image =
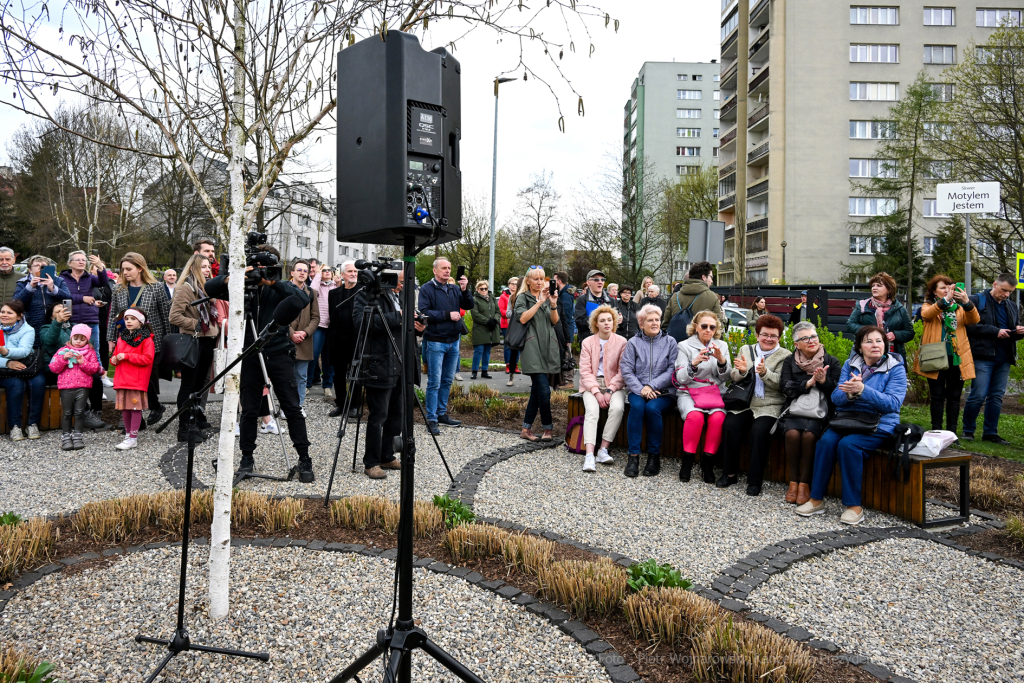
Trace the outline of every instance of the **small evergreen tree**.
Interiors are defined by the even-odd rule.
[[[958,282],[963,281],[966,256],[965,234],[963,221],[960,215],[954,215],[942,225],[939,232],[936,236],[936,245],[932,255],[932,261],[927,270],[926,277],[930,278],[937,274],[944,274]]]

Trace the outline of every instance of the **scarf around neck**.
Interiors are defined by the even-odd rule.
[[[756,368],[760,360],[769,357],[781,348],[781,346],[777,346],[770,351],[765,351],[761,349],[760,345],[755,343],[751,346],[754,353],[754,362],[755,390],[755,396],[758,398],[764,398],[765,394],[765,386],[761,375],[756,372]]]
[[[893,304],[892,300],[886,300],[882,303],[871,297],[868,301],[867,306],[869,310],[873,310],[877,326],[885,328],[884,317]]]
[[[21,329],[25,322],[23,317],[22,319],[18,321],[12,325],[8,326],[4,325],[0,325],[0,331],[3,331],[5,335],[12,335],[17,333]]]
[[[118,336],[132,347],[137,348],[143,341],[151,336],[150,331],[144,327],[134,330],[129,330],[125,327],[118,327]]]
[[[802,352],[798,352],[794,353],[795,362],[800,369],[807,374],[810,375],[823,366],[825,351],[823,346],[819,346],[819,348],[811,358],[807,358]]]

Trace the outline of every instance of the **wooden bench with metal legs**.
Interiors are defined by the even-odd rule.
[[[907,482],[902,482],[893,476],[886,451],[875,451],[864,461],[862,503],[864,507],[905,519],[925,528],[963,523],[969,519],[969,472],[971,455],[961,453],[933,458],[911,456],[910,476]],[[960,514],[928,521],[925,514],[925,470],[945,467],[960,467]],[[682,457],[682,418],[674,408],[663,413],[662,457]],[[765,480],[787,483],[786,460],[783,439],[778,435],[773,439],[764,475]],[[586,414],[581,393],[570,395],[568,406],[568,419]],[[628,447],[626,428],[629,406],[627,402],[624,416],[613,444],[622,448]],[[837,464],[829,484],[828,496],[841,497],[841,471]],[[740,459],[740,470],[745,473],[749,462],[748,448],[744,446]],[[601,411],[598,429],[599,436],[606,420],[607,409]],[[641,447],[646,447],[646,428]]]

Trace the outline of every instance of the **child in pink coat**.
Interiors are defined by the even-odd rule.
[[[55,354],[49,364],[50,370],[56,374],[62,409],[62,429],[61,450],[78,450],[84,448],[84,439],[82,429],[89,391],[92,386],[94,376],[101,369],[96,351],[89,342],[93,329],[87,324],[77,324],[72,328],[70,341]]]

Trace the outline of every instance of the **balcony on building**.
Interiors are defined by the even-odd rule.
[[[768,129],[769,125],[769,110],[767,101],[753,103],[753,112],[748,116],[747,123],[748,131],[752,133],[762,133]],[[748,109],[752,105],[748,103]]]
[[[770,20],[770,0],[752,0],[750,3],[751,6],[749,23],[752,30],[756,27],[759,29],[768,24]]]
[[[736,93],[734,93],[723,101],[720,111],[720,119],[724,128],[726,121],[736,121],[736,109],[738,101],[738,97]]]
[[[769,162],[769,142],[766,137],[764,140],[751,144],[750,149],[747,155],[747,166],[766,166]]]
[[[752,65],[751,75],[749,80],[748,89],[748,102],[755,103],[759,97],[762,101],[767,99],[769,92],[769,69],[766,61],[763,66],[758,66]]]
[[[766,62],[768,52],[770,33],[770,28],[765,26],[759,31],[751,26],[751,38],[749,42],[748,57],[751,62]]]
[[[736,80],[738,73],[738,60],[734,60],[729,64],[724,64],[722,68],[720,83],[720,87],[722,91],[736,91]]]
[[[768,175],[766,172],[765,174],[749,181],[747,185],[747,190],[746,194],[749,200],[768,192],[769,186],[769,180]]]
[[[738,130],[738,126],[732,125],[725,134],[720,137],[720,153],[725,150],[726,147],[734,143],[736,139]]]
[[[737,164],[735,158],[728,162],[725,158],[720,158],[719,174],[721,179],[728,175],[736,172]]]

